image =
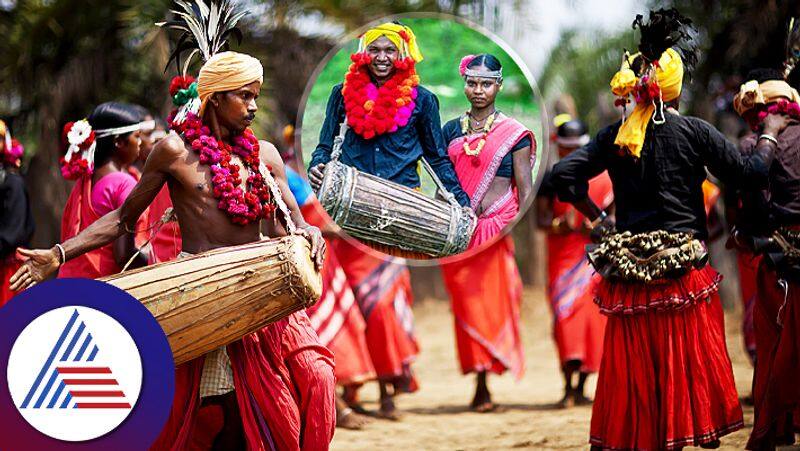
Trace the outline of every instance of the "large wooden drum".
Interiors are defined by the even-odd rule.
[[[321,278],[310,257],[310,244],[303,236],[292,235],[239,246],[222,248],[182,259],[151,266],[100,279],[126,291],[141,301],[156,318],[166,334],[173,352],[175,363],[180,364],[235,341],[267,325],[315,303],[320,298],[322,287]]]
[[[350,235],[369,244],[375,243],[408,252],[439,258],[461,253],[468,247],[476,225],[476,218],[471,210],[463,208],[455,202],[429,198],[420,192],[373,175],[362,172],[333,159],[326,165],[318,196],[322,205],[331,218]]]

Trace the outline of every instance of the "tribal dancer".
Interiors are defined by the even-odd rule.
[[[692,63],[692,53],[674,46],[684,43],[691,22],[673,9],[651,12],[648,22],[639,15],[633,24],[641,29],[640,54],[624,57],[622,68],[612,79],[611,88],[624,106],[627,96],[634,93],[638,102],[629,117],[600,131],[592,142],[561,160],[554,168],[553,181],[561,200],[572,202],[597,228],[594,233],[604,238],[588,255],[601,277],[595,300],[608,318],[591,428],[591,444],[598,449],[679,449],[685,446],[719,447],[719,438],[744,426],[724,336],[723,315],[717,291],[721,276],[707,264],[707,252],[703,242],[708,238],[702,188],[707,168],[724,183],[757,191],[766,185],[776,146],[763,138],[750,158],[743,158],[739,150],[706,122],[677,113],[684,72],[684,62]],[[588,181],[607,169],[614,188],[617,226],[622,233],[612,233],[612,221],[588,198]]]
[[[378,416],[391,420],[399,420],[401,416],[394,403],[394,398],[397,394],[414,392],[419,388],[411,366],[420,350],[414,333],[412,308],[413,300],[409,270],[399,258],[379,258],[344,239],[340,239],[333,242],[333,250],[343,269],[366,323],[365,333],[371,360],[379,383],[380,393],[380,406]],[[358,404],[356,390],[349,389],[345,393],[345,399],[355,410],[363,412],[363,408]]]
[[[111,211],[74,237],[48,250],[23,251],[28,260],[12,279],[12,288],[21,289],[40,281],[68,261],[113,241],[132,227],[139,216],[167,183],[170,193],[180,226],[183,251],[191,254],[260,240],[262,218],[269,237],[295,233],[305,236],[312,243],[312,255],[318,268],[323,262],[325,246],[319,229],[306,224],[288,187],[282,162],[274,145],[258,140],[249,128],[258,109],[256,102],[263,81],[262,63],[250,56],[234,52],[219,52],[225,39],[209,26],[204,3],[181,4],[185,13],[177,22],[182,30],[197,29],[202,32],[188,39],[197,44],[204,61],[196,85],[198,96],[174,119],[173,132],[153,149],[138,183],[120,208]],[[179,450],[189,447],[224,449],[327,449],[335,426],[333,359],[329,351],[321,345],[304,311],[300,311],[177,369],[176,393],[170,418],[153,448]],[[201,406],[218,406],[224,421],[220,422],[210,415],[197,415]],[[223,1],[220,17],[237,18],[241,16]],[[229,31],[235,24],[226,22],[218,27]],[[183,21],[193,20],[191,27]]]
[[[118,210],[124,203],[138,181],[126,170],[139,156],[141,130],[152,126],[153,121],[143,121],[140,112],[133,105],[115,102],[107,102],[96,107],[88,119],[67,123],[64,128],[64,135],[68,149],[61,161],[61,173],[67,180],[76,180],[64,209],[61,227],[62,242],[71,239],[110,212]],[[144,266],[148,263],[146,257],[136,246],[136,231],[141,222],[130,228],[104,246],[79,255],[69,261],[62,261],[59,270],[59,278],[73,277],[97,278],[118,273],[125,267],[135,268]]]
[[[539,192],[537,208],[539,226],[548,233],[548,290],[554,318],[553,333],[560,359],[561,368],[565,382],[565,393],[559,405],[563,408],[592,403],[584,394],[584,385],[589,375],[598,371],[601,363],[604,332],[606,320],[593,302],[593,270],[586,258],[585,247],[592,242],[589,237],[590,222],[571,205],[556,199],[550,181],[550,174],[546,174]],[[556,135],[559,157],[563,158],[578,148],[587,144],[590,139],[585,125],[580,120],[569,120],[558,127]],[[589,181],[589,196],[595,204],[604,210],[610,209],[613,202],[613,193],[607,171]],[[573,381],[577,372],[577,382]]]
[[[470,103],[470,109],[462,115],[447,122],[442,131],[447,147],[448,156],[453,163],[459,182],[470,199],[470,205],[478,217],[477,225],[469,246],[473,249],[493,239],[517,218],[521,207],[527,206],[533,195],[532,168],[536,157],[536,143],[532,132],[519,122],[497,110],[495,104],[496,98],[503,86],[502,67],[498,59],[490,54],[464,56],[460,63],[459,72],[465,82],[464,93]]]
[[[321,129],[319,142],[309,166],[309,179],[313,188],[318,191],[322,181],[325,165],[330,161],[333,142],[341,124],[346,118],[349,129],[345,136],[341,161],[361,171],[413,188],[421,187],[417,168],[419,160],[424,157],[447,189],[463,207],[469,205],[469,198],[460,187],[452,164],[447,157],[447,149],[441,133],[438,98],[419,83],[414,66],[423,59],[413,32],[409,27],[394,23],[385,23],[367,31],[360,38],[358,52],[351,56],[352,63],[343,83],[334,87],[328,101],[325,120]]]
[[[533,193],[531,167],[535,159],[536,145],[531,132],[516,120],[497,111],[494,103],[502,87],[502,66],[497,58],[489,54],[462,57],[459,72],[465,83],[464,92],[472,107],[465,114],[446,123],[442,131],[460,183],[470,197],[471,207],[478,216],[478,223],[469,246],[474,250],[485,244],[476,254],[441,266],[444,281],[450,295],[455,324],[457,348],[462,374],[476,373],[476,391],[469,408],[478,412],[489,412],[495,409],[487,383],[488,373],[502,374],[509,369],[518,380],[524,374],[524,355],[519,330],[522,284],[515,261],[513,240],[509,237],[497,238],[518,216],[521,205],[527,205]]]
[[[800,109],[800,94],[783,79],[791,71],[790,67],[784,74],[778,71],[761,70],[751,73],[734,100],[734,107],[756,133],[743,141],[742,147],[746,153],[753,153],[766,146],[777,149],[776,156],[770,168],[770,184],[761,196],[745,198],[750,200],[757,199],[759,204],[744,205],[751,212],[766,213],[767,220],[753,221],[749,228],[755,250],[763,256],[759,266],[756,280],[757,292],[753,314],[756,344],[756,360],[753,390],[755,413],[754,427],[747,448],[755,450],[772,449],[779,445],[790,445],[794,443],[795,433],[800,431],[800,388],[796,382],[800,370],[800,231]]]
[[[338,259],[332,249],[336,240],[340,240],[340,230],[327,215],[319,202],[312,193],[310,185],[296,172],[287,166],[286,170],[289,186],[297,201],[306,220],[321,229],[329,248],[323,264],[323,290],[319,301],[307,310],[311,323],[320,339],[321,344],[332,352],[336,363],[334,371],[337,385],[343,388],[345,392],[352,393],[365,383],[376,378],[371,361],[365,333],[366,325],[354,295]],[[370,421],[362,412],[357,412],[347,404],[343,397],[336,394],[337,427],[356,430],[361,429]]]
[[[24,148],[18,140],[12,138],[11,132],[5,123],[0,119],[0,307],[7,303],[14,294],[9,285],[9,278],[21,267],[22,261],[16,254],[16,248],[26,246],[34,231],[34,224],[27,189],[21,175],[17,172],[21,165]]]

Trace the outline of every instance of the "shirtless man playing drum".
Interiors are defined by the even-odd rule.
[[[264,141],[256,141],[248,128],[253,122],[258,108],[256,102],[263,79],[263,69],[256,58],[233,52],[221,52],[209,59],[201,69],[197,86],[201,102],[200,116],[194,116],[195,129],[184,128],[182,137],[173,131],[155,147],[145,163],[142,176],[122,207],[107,214],[73,238],[50,249],[18,251],[28,259],[11,279],[12,290],[24,289],[51,276],[65,261],[109,243],[127,231],[133,230],[137,220],[166,183],[178,218],[184,252],[196,253],[260,240],[262,218],[267,237],[286,236],[288,227],[278,220],[280,215],[268,193],[264,177],[258,177],[257,161],[269,168],[297,228],[295,233],[305,236],[312,244],[311,256],[319,270],[324,258],[325,246],[320,230],[306,223],[289,188],[281,159],[274,145]],[[265,389],[270,397],[286,393],[297,402],[295,413],[271,411],[257,400],[270,434],[281,449],[302,447],[325,449],[332,438],[335,423],[333,357],[319,342],[304,311],[300,311],[263,329],[261,340],[281,340],[276,348],[285,350],[282,361],[293,378],[279,387],[270,386]],[[213,392],[214,397],[227,397],[219,403],[225,406],[226,419],[238,419],[238,425],[225,426],[220,434],[227,443],[237,448],[246,441],[250,448],[263,449],[264,434],[252,433],[237,415],[232,380],[231,362],[225,354],[222,361],[230,377]],[[231,155],[230,167],[237,166],[239,173],[240,203],[225,203],[219,193],[236,195],[236,177],[219,178],[219,167],[204,159],[209,146],[225,161]],[[157,443],[182,449],[166,429]],[[172,414],[192,418],[175,400]],[[245,156],[237,160],[238,155],[253,155],[254,145],[258,145],[257,158],[249,159]],[[274,368],[257,368],[263,373],[281,370]],[[301,424],[283,424],[299,420]],[[201,380],[201,388],[209,382]],[[186,123],[193,123],[191,114]],[[284,381],[279,376],[271,380]],[[271,398],[265,404],[275,404]]]

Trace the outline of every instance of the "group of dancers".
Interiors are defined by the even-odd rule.
[[[785,81],[789,71],[758,70],[741,88],[733,106],[756,132],[737,148],[705,121],[677,113],[684,79],[694,58],[687,31],[692,22],[673,9],[655,11],[633,22],[642,34],[638,54],[626,54],[610,85],[627,115],[590,139],[585,126],[575,119],[559,122],[556,138],[561,158],[547,176],[540,198],[540,225],[549,231],[549,291],[565,388],[563,407],[592,402],[583,391],[587,375],[599,371],[589,439],[595,449],[680,449],[686,446],[719,447],[721,437],[745,426],[727,350],[718,290],[721,277],[708,262],[708,231],[704,189],[708,170],[738,196],[742,213],[733,234],[735,244],[762,256],[754,285],[755,421],[748,449],[769,449],[792,442],[800,424],[799,346],[800,162],[800,94]],[[336,425],[363,428],[367,411],[359,401],[359,387],[375,379],[380,385],[380,418],[401,419],[393,396],[419,387],[411,367],[420,347],[414,335],[410,275],[399,259],[379,257],[348,241],[320,207],[295,162],[284,162],[275,146],[257,139],[251,130],[263,77],[261,62],[248,55],[224,50],[212,32],[193,35],[204,61],[197,78],[178,76],[169,87],[177,110],[164,122],[137,106],[114,102],[98,105],[87,119],[65,125],[61,174],[75,181],[62,220],[62,241],[49,249],[24,249],[33,228],[23,181],[17,173],[22,150],[3,123],[1,186],[5,197],[1,232],[3,299],[51,276],[93,278],[214,249],[295,233],[306,236],[324,281],[322,297],[311,309],[300,311],[179,368],[172,411],[154,449],[327,449]],[[459,69],[471,110],[440,128],[436,96],[420,86],[412,65],[423,58],[410,28],[391,22],[365,32],[344,84],[333,89],[319,146],[310,164],[310,186],[319,185],[336,124],[346,116],[353,132],[345,141],[347,163],[417,188],[416,163],[424,154],[458,202],[475,210],[480,222],[468,257],[441,265],[445,284],[450,294],[461,370],[476,375],[476,391],[470,407],[479,413],[495,410],[487,382],[489,373],[523,376],[524,360],[520,337],[521,282],[510,237],[497,237],[530,199],[535,138],[522,125],[494,109],[494,100],[502,85],[502,70],[492,55],[465,56]]]

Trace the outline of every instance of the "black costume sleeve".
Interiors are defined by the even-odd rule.
[[[603,153],[607,151],[606,147],[612,134],[617,129],[612,126],[601,130],[590,143],[583,147],[574,151],[560,161],[553,167],[550,181],[552,188],[557,194],[561,201],[574,203],[588,198],[589,181],[607,169],[606,160]]]
[[[470,206],[470,199],[463,190],[458,180],[454,167],[447,154],[447,150],[442,131],[439,113],[439,102],[435,95],[431,94],[423,99],[420,108],[420,116],[416,122],[419,140],[423,150],[423,155],[441,181],[445,188],[453,195],[461,206]]]
[[[341,107],[343,103],[342,86],[340,83],[333,88],[328,100],[325,117],[320,133],[318,145],[312,154],[312,158],[309,167],[327,163],[331,160],[331,155],[334,138],[339,132],[339,127],[344,118],[340,113]]]
[[[706,122],[695,118],[694,122],[696,133],[700,146],[705,152],[705,163],[710,172],[726,184],[748,190],[760,190],[768,187],[769,161],[760,153],[755,151],[747,155],[743,155],[735,145],[726,139],[724,135]]]

